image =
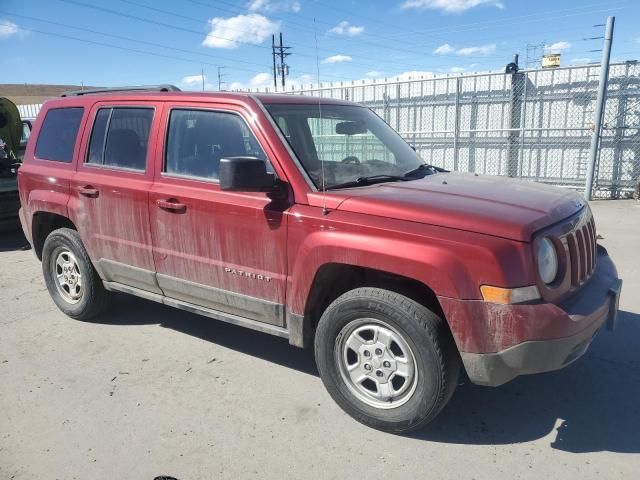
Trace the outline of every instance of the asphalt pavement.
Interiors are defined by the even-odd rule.
[[[381,433],[358,424],[340,410],[323,389],[310,352],[290,347],[287,341],[132,297],[118,296],[111,312],[92,323],[77,322],[63,315],[48,297],[39,263],[18,230],[0,234],[0,479],[104,479],[151,480],[158,475],[171,475],[179,480],[261,478],[366,479],[638,479],[640,464],[640,203],[633,201],[593,202],[600,242],[609,249],[624,281],[619,320],[615,332],[600,332],[585,357],[562,371],[519,378],[499,389],[462,384],[445,410],[427,429],[407,437]]]

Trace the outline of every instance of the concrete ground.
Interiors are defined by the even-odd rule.
[[[318,378],[311,353],[292,348],[286,341],[134,298],[119,297],[112,312],[95,323],[75,322],[58,311],[47,294],[38,262],[32,252],[21,249],[25,242],[20,233],[0,233],[0,374],[0,479],[151,479],[164,473],[182,480],[222,478],[343,478],[508,479],[521,478],[638,479],[640,454],[640,202],[620,201],[592,204],[602,241],[616,261],[625,282],[617,331],[600,333],[584,358],[562,371],[520,378],[498,389],[461,385],[450,403],[430,428],[406,438],[371,430],[353,421],[332,402]]]

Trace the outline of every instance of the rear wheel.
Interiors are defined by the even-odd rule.
[[[453,394],[460,370],[460,359],[449,331],[444,321],[424,306],[400,294],[377,288],[359,288],[343,294],[327,308],[319,322],[315,339],[316,360],[322,380],[330,394],[343,410],[360,422],[377,429],[397,433],[403,433],[423,427],[438,414]]]
[[[42,260],[43,271],[47,288],[54,302],[66,315],[79,320],[89,320],[101,313],[107,308],[110,294],[104,287],[90,260],[77,232],[67,228],[62,228],[52,232],[46,239],[43,247]]]

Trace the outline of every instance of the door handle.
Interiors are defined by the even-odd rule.
[[[162,200],[160,199],[156,201],[157,206],[162,209],[165,210],[176,213],[185,213],[187,209],[185,204],[181,203],[174,199]]]
[[[92,186],[90,185],[85,185],[87,186],[83,186],[77,187],[77,191],[82,195],[91,198],[97,198],[99,195],[99,191]]]

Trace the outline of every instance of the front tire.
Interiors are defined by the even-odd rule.
[[[357,288],[339,297],[325,310],[319,322],[315,338],[315,351],[316,361],[323,383],[332,397],[344,411],[363,424],[381,430],[394,433],[404,433],[424,427],[441,411],[455,390],[460,369],[460,358],[445,321],[422,305],[400,294],[377,288]]]
[[[85,321],[93,318],[106,310],[111,295],[105,288],[90,259],[81,241],[79,234],[74,229],[62,228],[56,230],[49,234],[44,243],[42,257],[42,266],[46,285],[51,297],[60,310],[72,318]]]

